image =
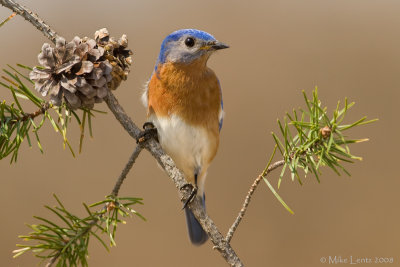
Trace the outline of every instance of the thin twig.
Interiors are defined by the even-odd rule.
[[[134,151],[130,157],[128,161],[118,179],[112,191],[111,195],[115,197],[118,195],[120,188],[127,175],[131,169],[136,160],[143,148],[141,145],[137,145]]]
[[[44,102],[44,103],[40,109],[32,113],[25,113],[21,119],[19,120],[24,121],[25,121],[29,119],[33,119],[38,116],[44,114],[51,106],[48,102]]]
[[[45,113],[51,106],[48,102],[45,102],[42,106],[41,108],[34,112],[30,113],[24,113],[23,116],[13,119],[8,122],[11,126],[12,125],[18,122],[23,122],[28,120],[29,119],[33,119]],[[0,125],[1,127],[2,123],[0,120]]]
[[[55,41],[59,36],[55,31],[51,29],[49,25],[48,25],[40,18],[34,13],[31,11],[12,0],[0,0],[0,4],[10,9],[27,20],[46,36],[46,37],[54,43],[55,43]]]
[[[247,195],[243,204],[243,206],[238,215],[235,221],[230,228],[226,236],[226,242],[229,244],[236,230],[247,210],[249,204],[251,200],[251,198],[255,191],[262,178],[264,177],[270,172],[283,165],[284,165],[285,161],[281,160],[274,163],[268,167],[266,171],[265,171],[256,178],[249,191]]]

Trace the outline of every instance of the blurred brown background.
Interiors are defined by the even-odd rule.
[[[302,88],[310,94],[314,86],[318,86],[322,101],[331,109],[346,96],[357,103],[346,121],[351,122],[365,115],[371,118],[380,118],[379,122],[352,130],[351,135],[356,138],[370,138],[369,142],[353,146],[352,152],[363,157],[363,161],[347,166],[352,175],[339,177],[325,168],[320,185],[313,176],[306,177],[303,187],[286,176],[279,192],[296,214],[292,216],[283,208],[264,184],[260,184],[246,216],[231,242],[246,266],[323,266],[320,257],[337,256],[359,258],[394,257],[393,266],[400,266],[400,216],[398,210],[400,180],[398,172],[399,128],[397,103],[400,97],[400,1],[349,0],[343,1],[149,1],[20,1],[36,12],[60,34],[68,40],[75,36],[92,36],[96,30],[107,26],[112,36],[128,35],[130,48],[134,51],[134,64],[129,78],[115,94],[130,116],[140,125],[144,122],[145,111],[139,100],[143,86],[151,74],[163,38],[172,31],[182,28],[198,28],[209,32],[232,47],[213,56],[208,64],[217,72],[222,84],[226,113],[219,152],[209,171],[207,183],[207,210],[222,232],[226,232],[233,221],[252,182],[264,167],[274,144],[269,132],[277,130],[276,120],[295,107],[303,106]],[[71,210],[83,215],[82,202],[91,203],[101,200],[109,192],[135,145],[111,114],[98,116],[94,123],[94,139],[85,139],[83,152],[74,159],[68,151],[62,149],[61,137],[48,126],[40,132],[45,152],[42,156],[36,147],[30,149],[24,142],[17,164],[9,165],[9,157],[0,162],[0,201],[2,205],[0,255],[0,266],[34,266],[38,261],[29,254],[16,259],[11,258],[16,243],[21,243],[17,236],[30,231],[23,223],[36,223],[32,215],[49,216],[43,205],[56,205],[51,193],[56,193]],[[184,216],[175,187],[145,151],[135,165],[121,191],[121,195],[143,197],[145,205],[136,208],[149,220],[129,219],[127,224],[119,227],[116,239],[118,246],[107,253],[96,240],[92,240],[89,263],[93,266],[225,266],[225,262],[209,243],[201,247],[193,247],[188,240]],[[20,63],[33,66],[43,42],[48,42],[45,37],[19,16],[0,28],[0,65]],[[68,134],[74,148],[78,148],[79,133],[75,123]],[[0,19],[4,19],[12,13],[0,6]],[[1,99],[11,100],[9,92],[2,88]],[[279,174],[278,170],[269,178],[275,186]],[[103,103],[98,109],[108,111]]]

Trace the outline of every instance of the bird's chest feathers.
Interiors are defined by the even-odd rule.
[[[157,75],[153,75],[148,87],[149,89],[148,93],[149,101],[148,105],[150,113],[155,112],[157,116],[168,117],[175,115],[179,116],[187,123],[195,125],[201,125],[207,128],[215,128],[218,124],[218,115],[220,107],[221,98],[220,94],[218,81],[213,71],[207,67],[189,66],[177,66],[171,63],[166,63],[159,67]]]
[[[155,125],[158,131],[160,144],[168,155],[172,157],[178,168],[183,171],[187,179],[192,180],[195,172],[201,173],[202,170],[206,171],[211,161],[214,157],[217,151],[219,140],[218,136],[201,127],[189,125],[183,121],[180,117],[173,115],[169,117],[155,117],[154,115],[149,118]]]

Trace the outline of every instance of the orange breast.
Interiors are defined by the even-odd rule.
[[[204,62],[199,61],[188,65],[172,63],[166,63],[158,67],[158,73],[155,73],[151,79],[148,86],[148,117],[154,113],[158,117],[164,117],[176,114],[189,124],[204,127],[213,134],[218,135],[219,129],[218,115],[220,108],[221,98],[218,80],[214,72],[206,66]]]

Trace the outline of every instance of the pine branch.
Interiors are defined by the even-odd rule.
[[[274,132],[272,134],[278,148],[285,161],[278,183],[278,189],[287,168],[290,171],[292,180],[296,178],[299,183],[302,184],[299,174],[299,169],[303,170],[305,175],[312,173],[319,183],[320,168],[326,166],[333,170],[336,174],[340,175],[339,169],[349,175],[342,162],[352,163],[356,160],[361,160],[362,158],[351,154],[348,144],[359,143],[369,140],[367,139],[350,139],[344,135],[344,132],[354,127],[371,123],[377,121],[376,119],[367,121],[366,116],[355,122],[348,125],[342,123],[347,113],[354,103],[348,103],[346,98],[344,102],[344,107],[340,109],[340,103],[339,101],[331,119],[329,118],[326,107],[322,107],[322,104],[318,96],[318,90],[316,87],[312,94],[312,98],[309,99],[303,90],[303,96],[306,103],[307,109],[297,111],[293,109],[293,114],[287,113],[283,121],[278,120],[281,135],[280,139]],[[292,135],[292,128],[296,134]]]
[[[290,170],[292,179],[297,178],[301,185],[298,169],[303,169],[306,176],[309,171],[314,174],[319,183],[319,173],[320,167],[325,166],[329,167],[339,175],[337,168],[342,169],[346,174],[350,175],[348,171],[343,167],[343,162],[352,163],[352,159],[362,159],[351,154],[347,144],[358,143],[368,140],[366,139],[351,140],[344,136],[342,132],[356,126],[374,122],[377,120],[372,120],[366,121],[366,116],[349,125],[341,125],[347,112],[355,103],[348,104],[346,98],[343,109],[339,109],[340,103],[338,103],[331,119],[327,116],[327,108],[321,108],[321,102],[318,97],[318,91],[316,87],[312,95],[312,99],[309,99],[303,90],[303,95],[307,106],[307,110],[293,111],[293,115],[287,113],[282,124],[278,119],[278,124],[282,135],[281,140],[276,134],[271,133],[276,143],[274,150],[264,171],[256,178],[247,195],[238,216],[226,235],[226,241],[230,242],[247,209],[252,196],[262,178],[275,196],[288,211],[293,214],[293,212],[278,194],[266,178],[269,173],[279,167],[283,166],[278,182],[278,189],[287,168]],[[275,154],[277,147],[284,159],[270,165]],[[296,130],[297,134],[292,136],[289,126],[291,125]]]
[[[49,220],[42,217],[34,217],[41,222],[35,225],[27,225],[34,231],[27,235],[19,237],[27,241],[32,241],[36,244],[22,244],[17,246],[21,248],[14,251],[14,258],[19,256],[28,251],[32,251],[36,256],[48,261],[47,266],[53,266],[56,262],[58,266],[88,266],[87,258],[88,252],[88,244],[91,237],[95,238],[109,251],[108,247],[97,232],[106,233],[110,240],[110,245],[115,247],[115,232],[119,223],[126,223],[120,217],[124,218],[133,214],[145,220],[144,217],[130,207],[135,204],[143,204],[139,198],[107,196],[105,200],[93,204],[89,206],[83,204],[89,216],[81,218],[68,211],[56,195],[53,195],[59,205],[54,207],[44,206],[58,218],[61,223]],[[101,210],[93,212],[90,208],[104,206]]]
[[[133,152],[121,173],[117,180],[113,189],[110,195],[111,199],[116,199],[118,195],[121,186],[126,177],[136,160],[142,150],[142,146],[138,145]],[[89,221],[86,227],[82,232],[81,235],[90,233],[93,227],[98,227],[99,220],[103,219],[105,212],[116,208],[114,207],[119,204],[118,201],[111,201],[113,202],[108,201],[104,206],[98,213],[100,215],[94,217],[91,221]],[[61,251],[60,251],[51,257],[45,267],[51,267],[58,259],[61,255]],[[97,203],[90,206],[95,206],[99,205],[105,201]],[[137,213],[137,215],[144,219],[141,215]],[[136,212],[132,210],[134,213]],[[74,237],[77,238],[77,236]],[[124,199],[126,198],[121,198]]]
[[[39,109],[34,112],[30,113],[24,113],[24,115],[20,117],[18,117],[14,119],[9,122],[9,125],[12,125],[19,122],[24,122],[37,117],[41,115],[44,115],[45,113],[51,106],[48,102],[43,103],[43,107]],[[1,127],[3,122],[1,120],[0,123],[0,127]]]

